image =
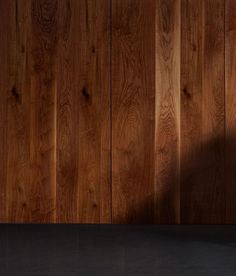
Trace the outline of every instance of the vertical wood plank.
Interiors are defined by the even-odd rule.
[[[213,1],[213,0],[204,1],[204,64],[203,70],[204,74],[203,79],[203,136],[204,142],[203,146],[204,156],[204,160],[208,160],[206,166],[207,170],[205,174],[203,170],[204,181],[198,184],[201,190],[197,195],[197,199],[200,203],[198,213],[200,223],[223,223],[225,218],[225,201],[224,156],[224,123],[225,117],[224,110],[225,106],[224,99],[224,18],[224,1],[222,0]]]
[[[30,132],[29,128],[30,122],[30,73],[29,58],[30,54],[29,43],[29,31],[31,18],[30,11],[30,1],[9,1],[9,5],[11,12],[9,15],[10,24],[8,27],[9,36],[8,37],[8,61],[10,67],[8,73],[7,110],[7,173],[7,212],[8,222],[24,222],[30,220],[31,207],[28,200],[30,189],[29,182],[30,173],[29,169],[30,151]]]
[[[111,191],[110,166],[110,1],[106,0],[98,1],[85,0],[87,1],[65,1],[61,3],[60,30],[60,44],[58,77],[57,134],[58,161],[57,170],[57,220],[60,222],[107,223],[111,221],[111,204],[110,195]]]
[[[185,0],[181,2],[181,76],[181,187],[180,191],[181,195],[181,223],[190,223],[195,221],[198,217],[198,207],[195,199],[198,195],[194,193],[195,185],[196,187],[204,180],[199,180],[199,157],[199,153],[201,150],[202,140],[202,126],[203,122],[202,113],[202,99],[203,89],[202,85],[203,73],[202,69],[203,67],[203,1],[201,0],[197,1]]]
[[[180,121],[180,1],[176,0],[158,0],[156,8],[156,108],[155,151],[156,160],[155,169],[155,221],[159,223],[179,223],[179,160],[180,131],[179,127]]]
[[[85,223],[110,222],[110,121],[110,33],[110,5],[108,0],[96,1],[86,0],[88,1],[80,1],[78,9],[79,23],[80,44],[78,55],[79,61],[79,72],[81,77],[78,79],[79,95],[79,173],[79,221]]]
[[[112,188],[111,161],[111,139],[112,135],[111,130],[111,64],[111,35],[112,37],[111,28],[111,0],[107,0],[103,2],[99,0],[99,6],[94,7],[101,11],[97,15],[99,19],[95,24],[101,26],[101,31],[97,34],[95,50],[92,46],[92,52],[97,53],[97,74],[96,78],[97,84],[93,84],[100,89],[100,105],[99,109],[100,121],[100,157],[99,161],[100,171],[100,223],[111,223],[112,217],[112,194],[111,192]],[[95,51],[97,46],[97,52]]]
[[[235,153],[236,147],[235,143],[236,135],[236,99],[235,95],[236,79],[236,1],[230,0],[226,0],[226,4],[225,17],[226,21],[225,32],[225,76],[226,98],[225,108],[226,108],[226,172],[226,223],[232,224],[236,223],[236,200],[235,202],[236,194],[236,171],[235,166],[236,160]]]
[[[0,52],[1,68],[2,68],[0,76],[0,222],[7,222],[6,205],[7,171],[7,99],[10,92],[9,77],[9,72],[10,70],[9,61],[10,31],[5,32],[11,28],[11,19],[14,12],[10,1],[5,1],[1,0],[0,3]]]
[[[183,20],[182,25],[183,34],[182,39],[182,77],[181,81],[182,89],[182,126],[182,157],[181,178],[182,182],[181,189],[181,207],[182,223],[223,223],[225,218],[225,213],[224,152],[225,137],[224,136],[224,118],[225,120],[224,107],[224,0],[219,0],[215,1],[211,0],[206,0],[202,2],[186,1],[182,2],[182,16]]]
[[[32,60],[31,92],[30,97],[31,102],[30,135],[30,164],[31,168],[30,181],[30,196],[29,201],[31,213],[30,222],[54,222],[56,213],[55,206],[56,208],[56,96],[57,83],[56,76],[56,63],[58,35],[58,1],[54,0],[46,1],[37,0],[32,2],[31,14],[32,18],[31,56]]]
[[[204,56],[203,73],[203,108],[202,112],[203,120],[203,143],[202,147],[204,163],[200,166],[204,166],[202,170],[203,181],[198,183],[195,203],[198,207],[198,218],[194,223],[223,223],[225,216],[225,195],[224,162],[224,121],[225,117],[224,110],[224,44],[224,0],[208,0],[204,2],[204,37],[203,52]]]
[[[62,223],[71,222],[78,222],[78,192],[79,188],[78,177],[79,172],[78,167],[79,152],[78,143],[78,103],[78,96],[79,92],[77,86],[76,80],[79,60],[77,50],[79,43],[78,37],[79,31],[76,27],[79,22],[78,11],[78,5],[76,5],[76,1],[60,1],[59,30],[58,68],[57,77],[58,81],[57,116],[57,221]]]
[[[32,1],[32,6],[30,1],[10,1],[13,12],[10,18],[12,26],[9,29],[9,40],[10,44],[9,53],[9,62],[10,66],[9,79],[10,88],[8,92],[8,120],[7,127],[8,131],[7,136],[8,143],[7,174],[7,200],[8,222],[54,222],[55,210],[55,99],[55,67],[54,65],[56,45],[56,1]]]
[[[79,212],[79,221],[83,223],[89,223],[110,222],[110,216],[110,142],[110,44],[110,1],[106,0],[98,1],[87,0],[85,1],[77,1],[76,14],[79,20],[76,25],[78,38],[77,42],[78,48],[75,59],[78,64],[78,75],[76,82],[78,89],[78,107],[79,113],[78,132],[77,132],[79,144],[79,200],[78,204]]]
[[[154,155],[153,151],[154,147],[154,116],[155,104],[154,100],[155,94],[155,61],[154,57],[155,53],[155,1],[151,0],[146,1],[138,0],[113,0],[112,3],[112,165],[112,183],[113,223],[140,223],[153,222],[154,218],[154,171]]]

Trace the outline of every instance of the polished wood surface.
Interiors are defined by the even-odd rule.
[[[236,97],[234,92],[236,83],[236,57],[235,53],[236,31],[236,4],[233,0],[29,0],[0,0],[0,59],[1,63],[0,84],[0,222],[57,223],[195,223],[203,224],[236,223],[236,180],[235,176],[236,150]]]

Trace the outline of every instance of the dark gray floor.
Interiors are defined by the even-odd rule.
[[[0,225],[0,275],[19,276],[17,275],[37,276],[104,275],[114,276],[164,275],[182,275],[215,275],[236,275],[236,226],[153,226],[91,225]]]

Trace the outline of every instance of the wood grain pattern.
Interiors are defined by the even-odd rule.
[[[205,167],[206,171],[202,171],[204,181],[198,184],[196,196],[196,202],[199,202],[198,208],[199,218],[195,223],[223,223],[225,216],[225,196],[224,173],[224,121],[225,117],[224,110],[224,28],[224,1],[222,0],[213,1],[213,0],[204,1],[204,50],[204,59],[203,70],[204,74],[203,79],[203,108],[202,112],[203,120],[203,136],[204,142],[203,149],[205,157],[204,159],[207,160]]]
[[[36,219],[36,221],[47,222],[55,221],[56,193],[56,147],[55,143],[56,139],[56,99],[57,95],[56,64],[58,33],[58,1],[33,1],[31,10],[32,20],[32,43],[31,47],[32,59],[31,96],[31,120],[30,124],[31,134],[30,152],[31,170],[31,201],[30,203],[33,214],[32,220]]]
[[[236,223],[236,184],[235,155],[236,139],[235,141],[236,129],[236,99],[235,95],[236,79],[236,17],[236,2],[232,0],[226,0],[225,20],[225,74],[226,100],[225,104],[226,118],[225,124],[226,132],[226,158],[225,156],[226,164],[226,200],[227,198],[226,207],[226,223]]]
[[[78,96],[79,92],[77,86],[76,79],[76,75],[78,68],[78,55],[76,51],[76,45],[78,45],[77,32],[75,28],[78,18],[75,2],[69,1],[60,1],[59,32],[58,66],[58,68],[57,112],[57,221],[65,223],[68,222],[78,222],[78,191],[79,193],[78,176],[79,172],[78,167],[78,139],[77,135],[78,121],[78,111],[77,107],[78,103]]]
[[[181,59],[181,185],[180,189],[181,199],[181,223],[194,222],[199,211],[193,212],[198,209],[198,207],[195,201],[194,189],[203,179],[199,181],[199,152],[201,152],[201,145],[203,144],[202,131],[203,120],[202,113],[202,99],[203,89],[202,85],[203,73],[203,39],[203,1],[192,1],[187,0],[182,1],[181,10],[181,53],[182,51]]]
[[[56,2],[34,1],[31,6],[31,1],[15,1],[11,0],[5,7],[9,15],[7,62],[8,62],[7,75],[8,83],[6,99],[7,113],[7,185],[6,197],[7,203],[6,214],[8,222],[50,222],[54,220],[55,206],[55,162],[54,158],[55,147],[54,143],[55,139],[55,110],[54,106],[55,98],[55,90],[53,57],[55,57],[56,31],[54,17]]]
[[[63,222],[72,222],[97,223],[101,222],[106,223],[111,221],[110,190],[111,186],[110,179],[110,64],[110,18],[109,14],[110,8],[109,0],[101,1],[64,1],[61,5],[60,27],[61,31],[60,40],[59,68],[58,77],[59,81],[58,92],[58,110],[57,131],[58,135],[57,144],[58,149],[57,192],[57,220]]]
[[[154,61],[155,47],[154,33],[155,31],[155,23],[153,19],[155,14],[155,1],[150,0],[146,1],[141,0],[137,1],[132,0],[124,1],[114,0],[112,4],[112,165],[112,204],[113,222],[118,223],[132,223],[153,222],[154,204],[154,190],[153,177],[154,157],[153,153],[154,145],[154,105],[155,65]]]
[[[31,16],[30,15],[30,1],[10,1],[9,8],[10,13],[10,18],[14,16],[14,22],[12,19],[9,29],[9,67],[9,83],[10,87],[8,88],[7,103],[8,122],[7,127],[7,154],[7,213],[8,221],[13,222],[18,222],[29,221],[30,219],[31,206],[29,206],[28,201],[30,189],[29,190],[30,180],[30,132],[29,128],[30,122],[30,66],[28,61],[29,49],[29,29]]]
[[[110,97],[110,68],[109,53],[110,47],[109,40],[110,20],[109,13],[110,9],[109,2],[106,0],[90,1],[79,1],[77,10],[80,21],[78,25],[79,36],[78,63],[78,72],[80,76],[77,83],[78,88],[79,100],[78,104],[79,112],[78,138],[79,140],[79,172],[84,172],[79,174],[79,221],[85,223],[91,222],[96,223],[110,221],[110,157],[109,153],[110,149],[110,109],[109,105]]]
[[[182,177],[181,196],[181,218],[183,223],[223,223],[225,218],[224,151],[224,82],[224,1],[220,0],[216,1],[206,0],[208,1],[184,1],[182,8],[182,16],[183,20],[182,25],[182,52],[183,52],[181,65],[182,71],[181,78],[182,92],[182,122],[181,127],[182,135],[181,139],[182,145],[182,164],[181,173]]]
[[[7,102],[8,94],[10,90],[9,83],[9,73],[10,69],[9,62],[9,51],[10,37],[9,33],[5,30],[9,30],[11,26],[11,20],[12,14],[11,3],[9,0],[6,4],[4,1],[0,1],[0,16],[1,20],[0,29],[0,52],[1,68],[2,68],[0,76],[0,222],[7,222],[6,207],[6,199],[7,177]]]
[[[156,162],[155,167],[155,209],[156,213],[155,218],[156,222],[161,223],[178,223],[180,219],[179,214],[179,147],[180,139],[179,141],[180,130],[179,126],[180,114],[180,1],[172,0],[158,0],[156,8],[156,108],[155,151]]]
[[[0,58],[2,69],[0,75],[0,222],[75,223],[232,223],[236,222],[236,181],[235,174],[236,98],[234,94],[236,83],[236,4],[234,0],[49,0],[0,0]]]

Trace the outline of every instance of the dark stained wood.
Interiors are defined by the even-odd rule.
[[[226,132],[226,158],[225,156],[226,164],[226,223],[236,223],[236,171],[235,167],[236,161],[236,157],[235,153],[236,147],[236,98],[235,94],[236,82],[236,1],[230,0],[226,0],[226,4],[225,17],[226,21],[225,32],[225,73],[226,101],[225,105],[226,115],[226,120],[225,124]]]
[[[11,1],[6,2],[2,0],[0,3],[0,16],[1,20],[0,29],[0,59],[1,63],[0,84],[0,222],[7,222],[6,209],[6,198],[7,176],[7,102],[8,94],[10,90],[9,77],[10,68],[9,63],[9,56],[10,36],[10,32],[5,32],[11,28],[11,17],[14,10],[11,7]]]
[[[203,142],[202,149],[206,166],[202,169],[203,181],[198,183],[197,193],[195,195],[196,199],[195,201],[199,208],[197,209],[198,215],[198,219],[193,222],[198,223],[224,223],[225,213],[225,190],[224,167],[224,121],[225,117],[224,110],[224,27],[224,0],[208,0],[204,2],[204,45],[203,52],[204,56],[203,73],[203,97],[202,101],[203,107],[202,113],[203,119],[203,130],[202,128]],[[197,212],[196,209],[192,211]]]
[[[57,1],[33,1],[31,6],[31,1],[16,1],[10,0],[6,8],[9,13],[10,23],[8,30],[8,42],[9,44],[7,60],[9,68],[8,73],[9,86],[7,90],[7,189],[6,193],[7,203],[6,214],[9,222],[54,222],[55,210],[55,133],[55,100],[56,96],[55,73],[55,56],[56,58],[57,29],[55,17],[57,10]]]
[[[182,145],[182,159],[181,178],[182,182],[181,191],[181,223],[224,223],[225,215],[225,200],[224,147],[225,143],[224,138],[224,66],[224,0],[219,0],[215,1],[211,0],[206,1],[186,1],[182,2],[183,6],[182,13],[182,34],[182,61],[181,65],[182,71],[181,78],[182,92],[182,103],[181,107],[182,113],[181,127],[182,135],[181,139]]]
[[[96,39],[96,43],[92,49],[92,53],[97,54],[97,61],[98,63],[96,73],[97,83],[94,84],[100,92],[99,112],[100,120],[100,158],[97,162],[98,166],[100,166],[100,223],[112,223],[112,176],[111,139],[111,107],[111,48],[111,26],[112,22],[111,13],[112,0],[98,0],[95,9],[99,10],[97,15],[98,19],[94,26],[94,31],[97,35]],[[97,33],[96,27],[96,26],[100,25],[100,32]]]
[[[79,21],[76,26],[78,39],[77,41],[78,49],[75,58],[78,68],[76,83],[77,87],[78,99],[79,120],[77,130],[79,153],[79,173],[78,177],[79,181],[79,221],[85,223],[90,223],[109,222],[111,210],[110,201],[110,190],[111,186],[110,179],[110,85],[110,8],[109,1],[105,0],[98,0],[96,1],[88,0],[75,2],[77,14]]]
[[[234,90],[236,86],[236,4],[233,0],[45,0],[0,0],[0,60],[1,64],[0,83],[0,222],[114,223],[197,223],[201,224],[236,223],[236,173],[235,169],[236,133],[236,99]]]
[[[107,223],[111,221],[110,178],[110,62],[110,4],[108,0],[94,1],[65,1],[61,4],[60,13],[60,41],[58,82],[57,129],[57,222]]]
[[[153,171],[154,163],[154,108],[155,63],[155,35],[155,1],[151,0],[145,1],[140,0],[138,1],[132,0],[124,1],[114,0],[112,3],[112,166],[112,210],[114,223],[133,223],[154,222],[154,175]]]
[[[7,90],[7,191],[6,195],[7,201],[7,214],[8,222],[20,222],[29,221],[31,208],[29,204],[30,166],[30,132],[29,128],[30,122],[30,69],[28,55],[30,55],[29,36],[29,30],[31,18],[30,11],[30,1],[10,1],[7,7],[10,24],[8,27],[9,38],[8,51],[8,67],[9,65],[8,76],[9,86]]]
[[[32,35],[31,48],[30,52],[32,65],[31,88],[30,99],[31,103],[30,134],[30,167],[31,171],[30,180],[30,196],[29,201],[31,213],[30,221],[45,222],[50,222],[55,221],[56,207],[56,125],[56,103],[57,91],[56,68],[57,47],[58,37],[58,1],[32,1],[31,14],[32,19],[31,28]]]
[[[185,0],[181,2],[181,61],[181,187],[180,191],[181,195],[181,222],[183,223],[194,222],[198,216],[198,207],[195,201],[196,194],[194,194],[195,188],[202,180],[198,179],[199,171],[197,162],[203,141],[202,132],[202,126],[203,122],[202,113],[202,98],[203,90],[202,86],[203,72],[203,20],[203,0],[194,1]]]
[[[172,0],[158,0],[156,8],[156,101],[155,144],[155,221],[158,223],[179,223],[179,206],[180,202],[179,193],[179,157],[180,129],[179,125],[180,115],[180,1]]]
[[[79,93],[76,81],[79,60],[77,51],[76,51],[78,43],[78,31],[75,25],[79,23],[79,18],[77,14],[77,10],[76,1],[60,1],[59,30],[58,68],[57,107],[57,213],[56,211],[57,221],[65,223],[78,221],[78,193],[79,189],[78,176],[79,172],[78,167],[79,153],[77,132],[78,126],[78,97]]]

